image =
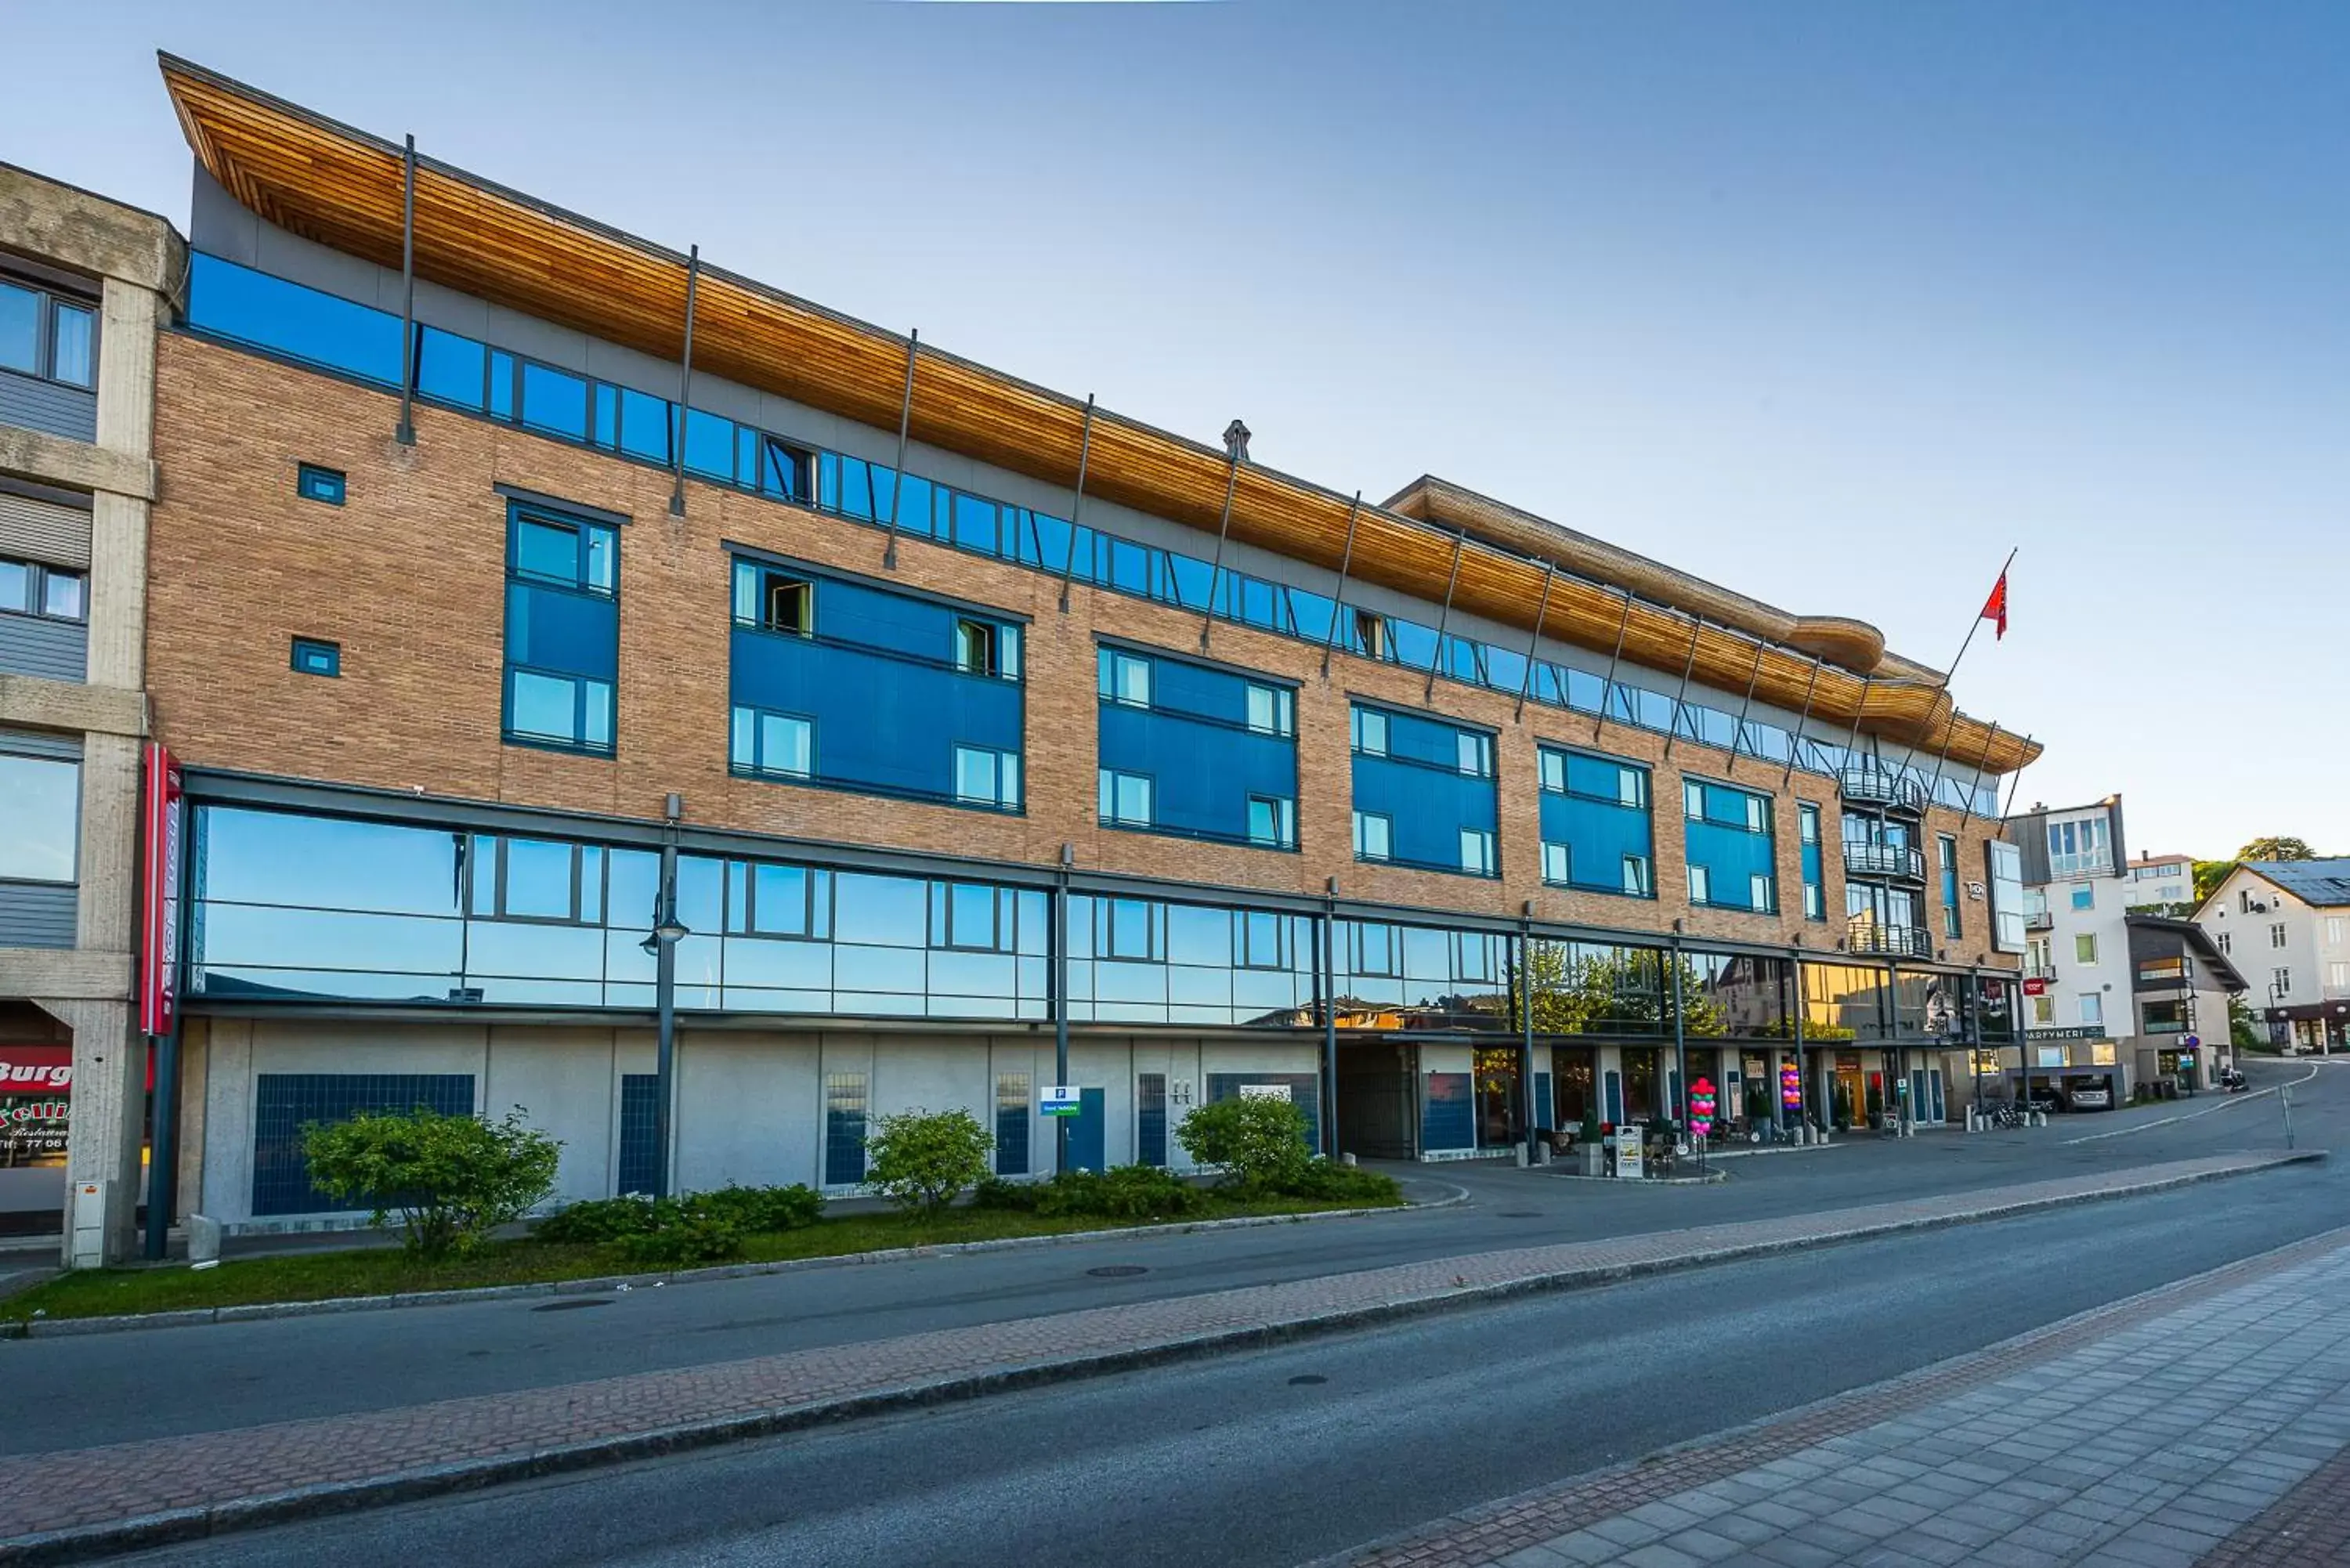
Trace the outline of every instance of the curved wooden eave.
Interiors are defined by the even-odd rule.
[[[1900,742],[1951,737],[1957,758],[1989,741],[1985,767],[2020,766],[2037,749],[1950,715],[1948,696],[1925,682],[1867,682],[1849,670],[1881,655],[1882,640],[1864,622],[1789,617],[1783,633],[1735,624],[1752,603],[1718,589],[1724,616],[1698,621],[1648,595],[1633,598],[1627,621],[1624,592],[1579,576],[1556,549],[1462,539],[1461,530],[1371,506],[1360,509],[1350,577],[1441,605],[1501,624],[1531,629],[1551,577],[1544,633],[1606,654],[1621,643],[1628,661],[1792,711],[1808,705],[1819,726],[1861,723]],[[426,280],[662,358],[682,354],[687,258],[421,157],[415,184],[415,271]],[[392,268],[401,264],[403,150],[166,56],[161,68],[192,151],[222,187],[267,221],[324,245]],[[707,265],[695,286],[696,368],[879,429],[897,427],[904,385],[908,340]],[[1077,401],[926,346],[919,356],[908,428],[918,441],[1061,487],[1074,484],[1085,417]],[[1097,410],[1087,467],[1088,493],[1213,534],[1222,516],[1229,462],[1222,452]],[[1255,464],[1234,475],[1229,537],[1336,573],[1351,508],[1347,498]]]

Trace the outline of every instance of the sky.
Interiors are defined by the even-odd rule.
[[[2350,571],[2350,6],[1648,0],[1643,4],[1228,0],[1187,4],[816,2],[153,5],[115,4],[12,8],[10,89],[0,97],[0,157],[186,223],[191,163],[153,64],[161,47],[485,176],[957,353],[1210,442],[1238,415],[1260,462],[1375,500],[1430,472],[1796,611],[1865,618],[1907,656],[1947,666],[2012,547],[2010,632],[1978,638],[1952,683],[1963,709],[2044,742],[2016,804],[2078,805],[2121,791],[2133,848],[2217,858],[2255,835],[2289,834],[2350,854],[2350,641],[2342,624]]]

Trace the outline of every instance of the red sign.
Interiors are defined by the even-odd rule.
[[[184,807],[176,760],[161,743],[149,742],[144,749],[141,824],[141,918],[139,981],[140,1030],[152,1036],[170,1033],[175,1012],[178,981],[175,946],[179,922],[181,850]]]
[[[2026,996],[2036,997],[2045,994],[2047,990],[2047,982],[2044,979],[2035,978],[2027,978],[2022,982],[2022,992]]]
[[[68,1147],[71,1106],[72,1047],[54,1044],[0,1044],[0,1154],[10,1165],[62,1163]]]

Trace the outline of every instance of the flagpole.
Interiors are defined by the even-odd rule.
[[[1944,690],[1948,691],[1958,669],[1986,616],[1980,611],[1970,622],[1968,632],[1944,677]],[[2020,547],[2012,547],[1995,582],[2002,593],[2006,576],[2020,551]],[[1913,741],[1905,754],[1902,769],[1905,774],[1915,753],[1917,742]],[[1956,718],[1955,698],[1953,699],[1953,725]]]

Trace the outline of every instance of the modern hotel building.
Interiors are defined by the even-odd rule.
[[[349,1222],[308,1184],[298,1128],[366,1107],[513,1108],[562,1139],[564,1196],[767,1180],[855,1189],[870,1118],[906,1107],[968,1107],[994,1130],[999,1171],[1047,1172],[1057,1155],[1038,1096],[1056,1080],[1081,1090],[1069,1160],[1184,1164],[1174,1133],[1191,1106],[1246,1092],[1290,1094],[1330,1150],[1440,1159],[1509,1148],[1529,1128],[1669,1117],[1701,1078],[1733,1125],[1955,1116],[1970,1048],[2014,1055],[2023,909],[2012,847],[1998,841],[1997,784],[2037,748],[1956,710],[1939,673],[1894,655],[1863,621],[1793,615],[1432,477],[1375,505],[1253,463],[1237,421],[1220,447],[1173,436],[599,225],[172,58],[162,72],[196,161],[186,313],[158,343],[149,691],[189,800],[178,1203],[241,1229]],[[660,954],[673,964],[674,1065],[661,1098]]]

